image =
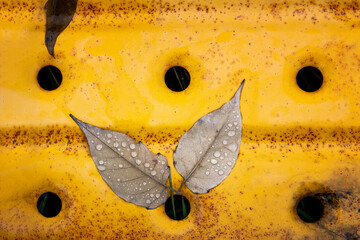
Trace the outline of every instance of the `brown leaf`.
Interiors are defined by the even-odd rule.
[[[86,123],[79,120],[72,115],[70,115],[85,134],[90,148],[91,155],[100,174],[114,192],[118,196],[126,201],[151,209],[158,207],[166,201],[167,197],[167,187],[166,182],[169,176],[169,167],[166,158],[160,154],[156,155],[149,151],[147,147],[141,142],[137,143],[131,138],[125,134],[118,132],[102,129]]]
[[[178,191],[180,191],[184,183],[193,193],[205,193],[219,184],[227,177],[234,166],[238,156],[241,139],[242,129],[242,122],[239,103],[240,103],[240,95],[244,82],[244,80],[233,98],[219,109],[212,112],[204,116],[195,123],[193,127],[182,136],[176,149],[173,156],[176,169],[184,179]]]
[[[77,0],[48,0],[45,6],[46,14],[46,23],[45,44],[50,55],[54,56],[54,47],[57,39],[60,33],[65,30],[72,20],[76,10],[77,4]]]

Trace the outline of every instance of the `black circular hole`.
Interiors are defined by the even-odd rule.
[[[62,80],[62,76],[61,72],[58,68],[54,66],[49,65],[44,67],[39,71],[39,72],[37,76],[38,82],[41,87],[42,88],[46,90],[51,91],[57,89],[61,84]]]
[[[175,66],[168,69],[165,75],[165,83],[167,87],[171,90],[176,92],[180,92],[184,90],[189,86],[190,82],[190,75],[188,71],[184,68],[179,66]]]
[[[186,218],[190,212],[190,204],[187,198],[181,195],[173,195],[174,199],[172,201],[172,197],[170,197],[166,200],[165,205],[165,211],[168,217],[169,216],[171,219],[176,220],[182,220]],[[174,201],[174,206],[173,204]]]
[[[300,218],[301,219],[305,222],[310,223],[318,222],[323,215],[324,211],[324,206],[322,202],[318,198],[314,197],[306,197],[302,199],[301,199],[297,206],[297,213]]]
[[[50,192],[45,192],[47,193],[43,193],[39,198],[37,202],[37,206],[38,210],[43,216],[48,217],[54,217],[58,215],[61,210],[62,206],[62,204],[61,200],[57,194]]]
[[[297,74],[296,78],[297,84],[303,91],[308,92],[314,92],[318,90],[322,86],[323,82],[323,76],[321,72],[318,68],[310,66],[309,66],[302,68]]]

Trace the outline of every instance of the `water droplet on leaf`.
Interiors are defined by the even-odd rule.
[[[233,137],[231,136],[235,136],[235,131],[229,131],[228,134],[228,136]]]
[[[98,166],[99,171],[103,171],[107,168],[105,166]]]

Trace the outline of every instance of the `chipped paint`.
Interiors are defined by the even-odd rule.
[[[0,1],[0,43],[3,48],[0,54],[0,164],[0,236],[7,238],[96,238],[103,237],[125,239],[307,239],[322,238],[357,239],[360,234],[359,160],[360,116],[359,107],[360,101],[359,82],[360,63],[359,28],[360,5],[355,1],[255,1],[145,1],[108,1],[87,0],[79,2],[72,22],[56,41],[56,60],[48,54],[44,42],[46,15],[43,8],[46,1]],[[85,138],[68,116],[72,113],[103,128],[123,132],[148,146],[152,152],[160,152],[172,162],[172,154],[181,136],[202,116],[218,108],[231,97],[243,79],[246,79],[241,105],[243,120],[243,137],[239,158],[231,173],[223,183],[206,194],[196,195],[184,187],[184,193],[191,205],[191,212],[187,220],[179,221],[170,220],[162,208],[146,210],[119,199],[104,182],[92,162]],[[319,222],[312,224],[303,223],[295,213],[295,207],[301,197],[312,195],[321,198],[325,206],[325,214]],[[324,84],[319,91],[312,93],[303,92],[297,87],[295,79],[297,71],[307,65],[318,66],[324,77]],[[175,93],[167,89],[164,80],[165,71],[173,66],[184,66],[191,74],[191,83],[186,91]],[[36,201],[41,194],[48,191],[54,192],[62,198],[63,208],[59,215],[53,218],[45,218],[36,210]],[[41,89],[36,81],[37,72],[45,65],[54,65],[62,71],[63,81],[59,88],[51,92]],[[183,178],[173,170],[173,184],[176,189]]]

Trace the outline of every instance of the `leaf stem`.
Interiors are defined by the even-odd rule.
[[[187,217],[187,213],[185,203],[184,198],[185,197],[181,196],[182,202],[182,211],[183,217],[184,219],[186,215]]]
[[[45,207],[45,206],[47,203],[48,197],[49,199],[49,194],[44,194],[44,197],[40,203],[39,210],[40,213],[44,213]]]
[[[172,185],[172,181],[171,172],[170,170],[169,177],[169,179],[170,189],[171,187],[170,191],[172,206],[173,213],[175,221],[177,219],[176,215],[175,204],[174,199],[174,195],[172,189],[173,189]]]

